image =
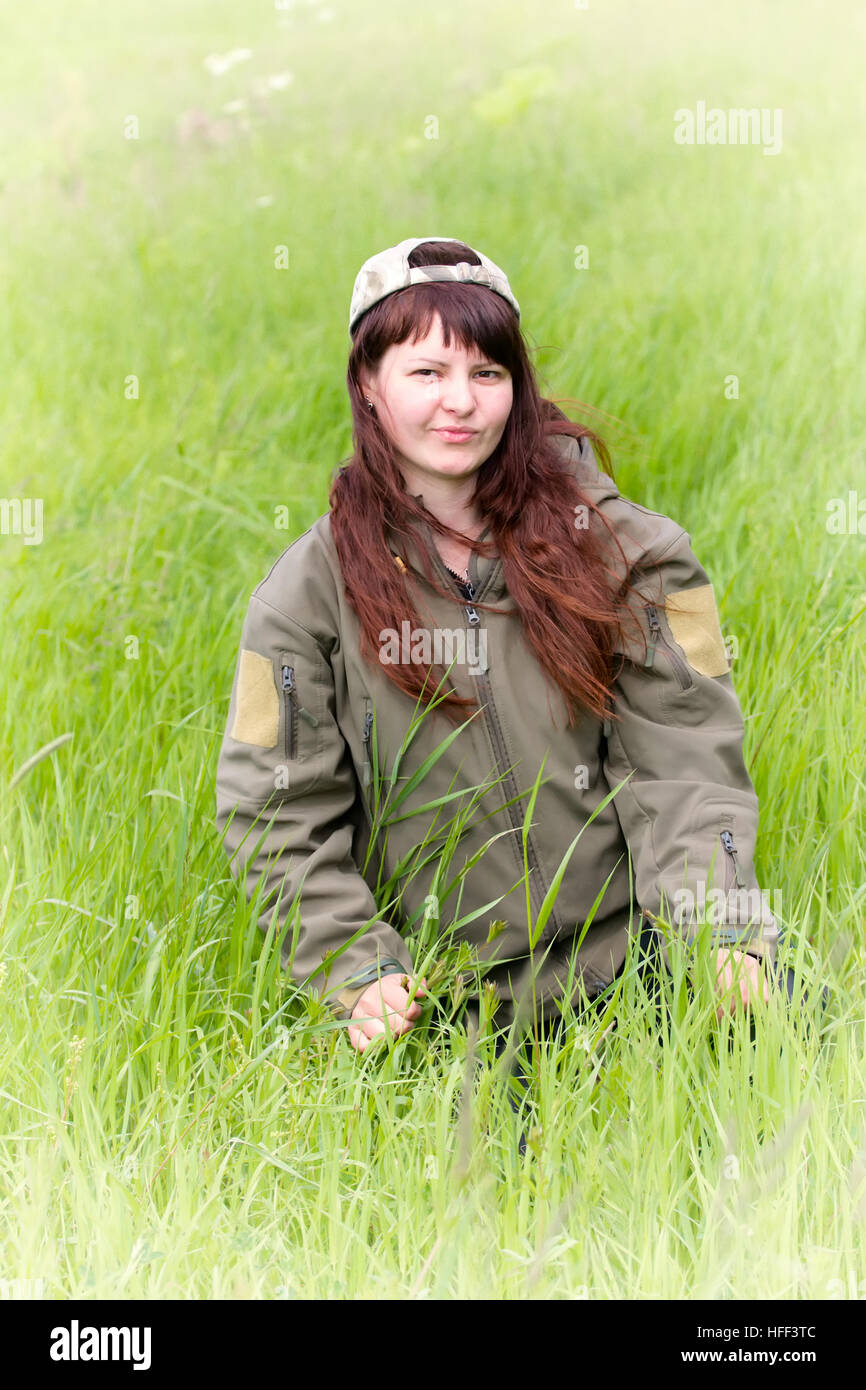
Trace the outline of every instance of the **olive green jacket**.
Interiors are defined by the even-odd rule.
[[[575,961],[590,998],[606,986],[620,967],[643,914],[654,923],[667,967],[671,934],[691,940],[709,914],[713,938],[774,961],[780,927],[754,877],[758,802],[743,760],[743,716],[732,681],[712,586],[679,524],[621,496],[612,480],[598,468],[588,441],[557,435],[564,462],[612,526],[628,561],[636,633],[623,644],[624,664],[611,693],[619,720],[584,715],[569,729],[563,696],[547,680],[524,634],[498,557],[470,559],[471,600],[441,562],[428,526],[424,538],[441,584],[462,600],[451,604],[431,589],[416,549],[389,532],[389,542],[428,632],[404,630],[383,647],[378,670],[359,656],[359,622],[345,595],[328,513],[320,518],[280,556],[250,597],[217,770],[217,818],[233,874],[256,901],[262,931],[273,925],[289,972],[346,1018],[366,985],[388,970],[414,972],[421,941],[447,930],[475,946],[498,999],[509,1009],[534,983],[536,1003],[562,997],[575,942],[590,919]],[[416,704],[387,678],[382,662],[408,656],[416,639],[423,661],[442,661],[456,690],[481,703],[437,759],[432,755],[455,728],[441,713],[423,715],[395,771],[394,761],[416,714]],[[525,847],[530,901],[528,913],[522,832],[529,793],[542,772]],[[450,860],[441,851],[459,809],[465,812]],[[541,906],[565,859],[553,910],[545,917]],[[625,578],[621,555],[607,538],[611,568]],[[373,894],[384,885],[391,887],[380,912]],[[474,606],[479,600],[504,610],[496,614]],[[473,860],[462,886],[452,881]]]

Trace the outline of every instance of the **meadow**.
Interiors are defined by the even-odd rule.
[[[478,3],[408,9],[392,0],[264,5],[36,3],[4,15],[0,395],[0,795],[0,1183],[3,1195],[2,1294],[49,1298],[820,1299],[866,1295],[866,1151],[864,770],[866,742],[866,239],[862,236],[863,8],[735,0],[724,7]],[[426,1017],[406,1040],[358,1056],[325,1011],[298,998],[230,876],[214,824],[214,775],[247,597],[280,552],[326,510],[330,478],[353,449],[345,374],[351,285],[367,256],[410,235],[466,239],[508,271],[544,392],[607,439],[621,492],[680,521],[713,581],[746,721],[746,759],[761,805],[757,877],[782,904],[786,956],[813,993],[792,1018],[774,997],[751,1036],[745,1016],[718,1024],[707,988],[688,1001],[675,981],[670,1037],[658,1043],[633,969],[626,971],[613,1032],[579,1020],[562,1045],[539,1049],[533,1087],[517,1117],[488,1038]],[[781,144],[677,142],[675,112],[707,108],[781,111]],[[815,1002],[822,981],[832,990],[824,1017]]]

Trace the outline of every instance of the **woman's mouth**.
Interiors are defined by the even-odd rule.
[[[472,430],[463,430],[442,428],[435,431],[442,438],[449,442],[463,442],[475,436],[476,431]]]

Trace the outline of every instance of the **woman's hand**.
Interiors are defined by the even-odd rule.
[[[419,995],[426,994],[424,980],[417,986],[410,976],[393,973],[384,976],[370,985],[359,998],[350,1017],[363,1021],[347,1029],[350,1041],[359,1052],[363,1052],[378,1036],[385,1035],[387,1025],[395,1035],[403,1034],[411,1028],[420,1016],[422,1006],[415,1000],[409,1005],[410,994],[413,990]]]
[[[752,1000],[760,997],[761,970],[762,964],[759,959],[740,951],[722,948],[718,951],[716,960],[717,985],[724,998],[723,1003],[717,1010],[717,1017],[720,1021],[726,1011],[733,1015],[739,1006],[749,1007]],[[763,982],[763,996],[765,1003],[770,1001],[770,983],[765,976]]]

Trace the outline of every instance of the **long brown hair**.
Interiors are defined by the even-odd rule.
[[[516,314],[506,300],[488,288],[452,281],[416,283],[384,298],[367,310],[357,326],[346,372],[354,424],[352,458],[334,477],[330,492],[331,525],[348,600],[360,620],[361,656],[381,668],[404,693],[427,704],[446,671],[414,662],[379,662],[381,630],[399,631],[402,620],[421,626],[402,573],[386,542],[386,525],[404,535],[411,532],[423,556],[429,582],[442,596],[463,604],[456,592],[441,589],[415,524],[423,519],[432,529],[486,555],[500,554],[505,582],[527,639],[541,666],[564,694],[570,727],[580,711],[617,718],[608,701],[613,672],[614,636],[622,631],[627,583],[613,584],[594,527],[576,528],[574,508],[583,506],[611,531],[606,520],[563,465],[561,453],[548,436],[556,433],[589,438],[601,467],[612,477],[609,452],[603,440],[587,426],[570,421],[553,402],[541,397]],[[514,401],[500,443],[475,474],[474,506],[490,526],[491,541],[472,541],[434,516],[407,491],[389,435],[367,408],[359,374],[373,374],[388,346],[427,336],[436,314],[440,317],[445,347],[454,339],[467,351],[476,349],[511,372]],[[411,250],[409,265],[480,263],[478,256],[462,242],[428,241]],[[457,722],[478,704],[443,685],[437,707]],[[477,607],[498,613],[502,610],[480,602]]]

